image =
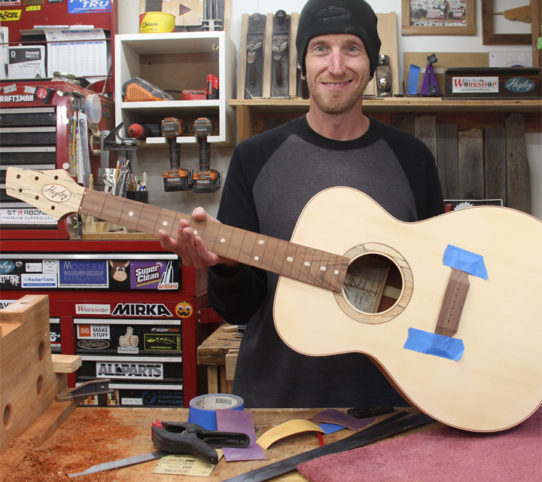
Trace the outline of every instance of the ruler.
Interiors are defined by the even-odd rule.
[[[167,453],[160,451],[153,452],[130,457],[95,465],[82,472],[78,473],[68,474],[71,479],[76,477],[109,470],[125,467],[158,459],[166,455]]]

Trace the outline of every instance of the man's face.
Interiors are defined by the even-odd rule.
[[[323,112],[331,114],[341,114],[349,111],[359,102],[370,79],[370,62],[363,43],[359,37],[351,34],[329,34],[312,38],[309,42],[305,59],[307,84],[314,104]]]

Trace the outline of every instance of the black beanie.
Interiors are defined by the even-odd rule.
[[[300,13],[296,39],[296,44],[298,59],[303,75],[306,75],[305,62],[305,57],[309,41],[314,37],[327,34],[352,34],[358,36],[363,42],[370,61],[371,77],[374,73],[378,59],[381,44],[377,29],[377,18],[370,5],[363,0],[308,0]]]

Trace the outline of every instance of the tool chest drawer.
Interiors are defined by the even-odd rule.
[[[113,382],[124,382],[139,381],[175,384],[182,383],[183,379],[182,374],[182,357],[143,357],[141,356],[133,357],[82,355],[82,365],[77,372],[77,382],[84,382],[101,378],[109,379]]]
[[[119,355],[166,356],[178,356],[182,354],[181,343],[181,320],[175,319],[136,319],[74,318],[74,325],[76,345],[75,350],[77,354]]]
[[[135,383],[129,384],[113,383],[109,383],[109,388],[114,390],[105,397],[101,398],[97,395],[88,396],[79,404],[93,406],[112,406],[135,407],[147,406],[150,407],[161,407],[174,406],[178,407],[183,405],[183,384],[155,384]]]

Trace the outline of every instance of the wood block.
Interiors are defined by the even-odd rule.
[[[418,115],[415,119],[415,136],[422,140],[430,150],[432,153],[434,158],[437,159],[437,128],[436,117],[433,115]]]
[[[485,196],[489,199],[502,199],[506,206],[506,165],[505,130],[502,128],[486,128],[484,131],[484,146]]]
[[[459,171],[459,177],[460,199],[484,199],[484,179],[483,156],[483,133],[482,129],[473,128],[468,130],[460,131],[458,135]]]
[[[506,120],[505,124],[506,136],[506,154],[507,176],[507,206],[529,213],[531,212],[531,198],[530,173],[526,149],[525,138],[525,119],[523,114],[511,114]]]
[[[65,355],[53,354],[52,357],[53,369],[55,373],[74,373],[82,364],[82,357],[78,355]]]
[[[459,199],[459,193],[458,153],[457,125],[450,123],[437,125],[437,150],[438,156],[437,161],[438,171],[442,189],[444,199]]]
[[[10,304],[0,311],[0,407],[2,418],[0,425],[0,453],[4,450],[12,439],[21,433],[44,412],[55,399],[57,391],[57,378],[53,370],[50,346],[49,311],[49,301],[47,295],[26,295],[16,302]]]

